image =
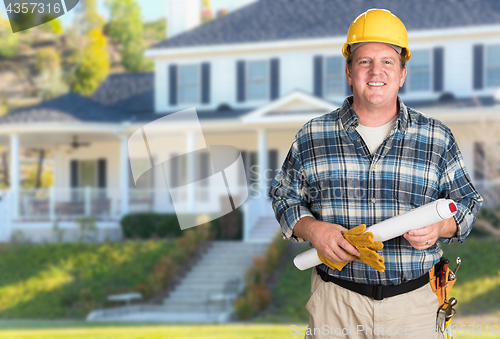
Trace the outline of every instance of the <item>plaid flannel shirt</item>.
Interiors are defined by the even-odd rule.
[[[309,216],[322,221],[339,224],[349,229],[362,224],[369,226],[441,198],[453,199],[457,204],[458,211],[454,217],[458,228],[456,238],[439,238],[442,243],[461,241],[469,234],[483,200],[473,186],[465,168],[462,156],[451,130],[438,120],[424,115],[406,106],[399,97],[400,112],[395,126],[372,157],[364,141],[356,130],[359,123],[356,115],[351,106],[352,97],[348,97],[340,108],[306,123],[296,135],[280,172],[274,180],[269,194],[273,199],[272,203],[276,218],[280,223],[284,239],[293,239],[300,242],[305,240],[293,235],[294,226],[302,217]],[[339,272],[322,264],[317,267],[338,278],[361,283],[382,285],[399,284],[419,277],[427,272],[440,258],[443,252],[438,242],[426,250],[417,250],[402,236],[384,242],[384,248],[377,252],[384,257],[386,269],[382,274],[360,261],[352,261]]]

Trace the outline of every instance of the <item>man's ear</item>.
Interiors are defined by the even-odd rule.
[[[400,81],[399,87],[401,88],[403,85],[404,84],[407,73],[407,70],[406,65],[405,65],[402,71],[402,75]]]
[[[349,86],[353,86],[352,85],[351,73],[347,64],[346,64],[345,68],[346,78],[349,85]]]

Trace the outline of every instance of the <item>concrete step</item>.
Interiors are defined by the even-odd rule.
[[[232,306],[222,301],[208,301],[210,294],[214,295],[222,293],[225,285],[228,280],[239,279],[242,283],[241,288],[243,288],[244,275],[253,262],[255,256],[262,255],[267,248],[268,244],[260,244],[244,243],[240,241],[215,241],[196,265],[192,267],[174,291],[170,293],[169,297],[164,300],[164,306],[171,310],[181,309],[186,311],[205,310],[207,305],[220,311],[224,311],[224,309]]]

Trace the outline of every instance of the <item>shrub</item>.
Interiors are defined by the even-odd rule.
[[[269,305],[271,301],[271,292],[267,284],[269,277],[278,265],[282,254],[287,245],[279,233],[273,240],[267,250],[265,256],[258,256],[253,259],[253,265],[247,271],[245,276],[246,288],[242,295],[236,300],[234,305],[236,314],[239,319],[246,319],[250,317],[256,312],[265,310]],[[251,303],[252,308],[246,304]],[[251,311],[251,314],[246,313]]]
[[[247,319],[251,317],[255,312],[255,308],[254,303],[250,294],[246,294],[246,295],[239,296],[235,301],[234,305],[235,309],[235,313],[239,320],[240,319]]]
[[[142,213],[125,215],[120,222],[123,235],[127,239],[150,239],[156,236],[162,238],[175,238],[180,237],[183,233],[191,230],[181,230],[176,214]],[[209,233],[216,239],[238,240],[242,238],[243,221],[242,212],[235,210],[227,215],[213,220],[204,224],[210,224],[210,228],[205,228],[204,231]],[[210,219],[209,215],[192,215],[193,219],[199,222]],[[197,231],[195,234],[200,237],[208,236]],[[191,228],[193,229],[199,229],[202,225]],[[226,230],[231,228],[231,233]],[[189,218],[189,216],[184,217]]]

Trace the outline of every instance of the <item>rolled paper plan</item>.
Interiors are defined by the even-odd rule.
[[[366,228],[365,232],[372,232],[374,235],[374,241],[379,241],[383,242],[402,235],[411,230],[421,228],[452,217],[457,213],[457,207],[453,200],[447,199],[440,199],[405,213],[383,221]],[[298,269],[303,270],[313,267],[322,263],[318,256],[317,250],[313,248],[298,255],[294,259],[294,264]]]

